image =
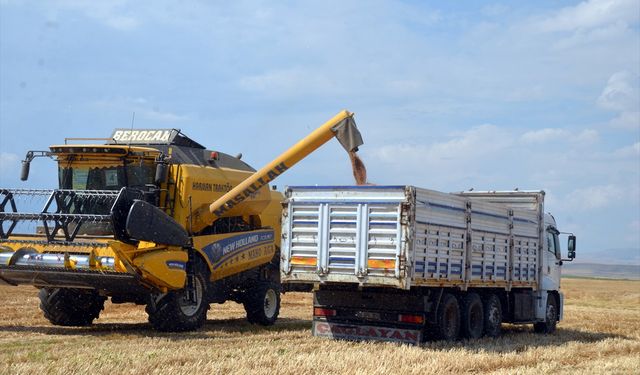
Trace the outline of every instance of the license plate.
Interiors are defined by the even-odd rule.
[[[355,314],[358,318],[370,320],[380,320],[381,318],[380,314],[379,313],[363,311],[360,311]]]
[[[313,321],[313,335],[319,337],[323,337],[335,339],[358,340],[366,340],[385,341],[406,343],[418,345],[422,340],[422,332],[419,330],[415,330],[364,325],[343,324],[320,321]]]

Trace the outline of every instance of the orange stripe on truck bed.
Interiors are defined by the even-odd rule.
[[[387,269],[391,269],[395,268],[395,260],[376,260],[372,259],[367,261],[368,268]]]
[[[315,258],[308,257],[292,256],[290,263],[293,265],[316,266],[317,264],[317,259]]]

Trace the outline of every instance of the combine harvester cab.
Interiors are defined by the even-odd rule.
[[[80,326],[91,324],[99,315],[108,297],[114,303],[134,303],[144,305],[154,328],[164,331],[181,331],[197,329],[204,324],[210,303],[223,303],[230,300],[243,304],[250,322],[269,326],[276,321],[280,305],[279,248],[282,194],[270,190],[269,183],[310,153],[335,136],[348,151],[354,151],[362,142],[350,112],[343,111],[257,172],[238,157],[207,149],[175,129],[116,130],[106,144],[67,144],[50,147],[50,151],[30,151],[24,161],[21,179],[27,180],[31,161],[38,156],[54,158],[58,163],[59,190],[0,189],[0,282],[12,285],[28,284],[40,288],[41,307],[46,318],[56,325]]]

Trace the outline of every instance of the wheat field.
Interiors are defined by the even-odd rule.
[[[498,339],[485,339],[452,343],[429,342],[420,347],[385,343],[333,341],[311,337],[311,294],[291,293],[284,295],[280,318],[275,326],[265,328],[245,323],[243,307],[235,303],[212,305],[205,328],[197,332],[182,334],[169,334],[152,331],[148,323],[142,306],[107,304],[103,313],[95,325],[85,328],[52,327],[42,316],[38,308],[37,290],[32,287],[0,287],[0,373],[37,374],[53,373],[138,374],[248,373],[263,374],[410,374],[443,373],[530,374],[549,373],[602,373],[625,374],[640,373],[640,282],[579,279],[565,279],[562,284],[566,297],[565,319],[556,334],[548,336],[534,334],[530,326],[504,326],[504,334]]]

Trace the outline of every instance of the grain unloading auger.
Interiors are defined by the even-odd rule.
[[[350,153],[363,143],[350,112],[342,111],[266,166],[257,172],[239,158],[221,152],[209,150],[174,129],[116,130],[106,144],[67,144],[50,147],[50,151],[30,151],[23,165],[22,180],[27,177],[31,160],[38,155],[52,157],[58,161],[60,188],[55,190],[0,189],[0,281],[11,285],[30,284],[40,288],[41,310],[52,323],[60,325],[87,325],[97,318],[108,296],[115,303],[131,302],[145,305],[151,323],[156,329],[170,331],[196,329],[204,323],[209,304],[232,300],[243,304],[251,323],[274,324],[279,311],[280,291],[277,250],[280,244],[280,220],[282,195],[269,189],[268,184],[303,158],[335,136]]]

